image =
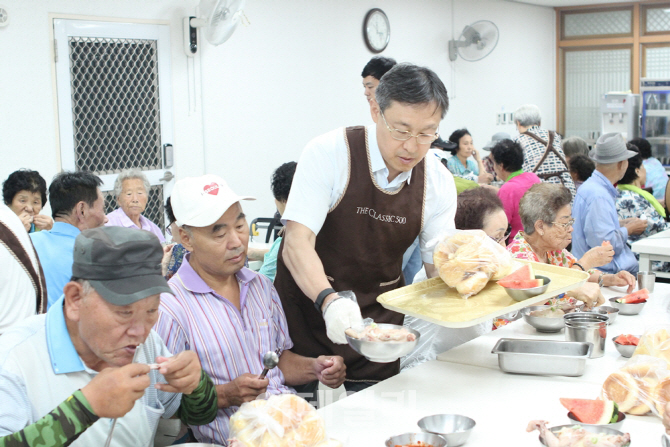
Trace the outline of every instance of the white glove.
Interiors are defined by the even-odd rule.
[[[348,344],[345,335],[345,330],[362,324],[363,319],[357,302],[346,298],[341,298],[331,302],[328,306],[324,315],[328,338],[336,344]]]

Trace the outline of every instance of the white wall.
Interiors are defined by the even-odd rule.
[[[495,115],[503,109],[509,113],[523,103],[533,102],[543,110],[545,126],[555,128],[555,15],[552,9],[498,0],[454,0],[453,9],[449,0],[375,0],[247,0],[246,14],[252,24],[239,27],[230,40],[217,48],[204,42],[194,63],[196,87],[203,89],[195,108],[189,106],[189,86],[194,86],[183,51],[181,18],[194,13],[198,0],[2,0],[10,15],[10,27],[0,29],[0,130],[0,180],[19,167],[37,169],[48,180],[59,170],[52,71],[49,13],[167,21],[171,25],[174,138],[177,177],[214,172],[226,178],[237,192],[257,196],[259,201],[244,203],[248,217],[271,216],[275,211],[270,189],[270,173],[283,162],[298,159],[304,145],[313,137],[339,126],[371,123],[359,73],[372,55],[362,42],[362,21],[369,8],[380,7],[387,13],[391,24],[391,42],[382,55],[431,67],[440,75],[452,96],[451,107],[440,129],[445,139],[455,128],[468,126],[478,147],[483,146],[494,132],[505,130],[512,133],[511,126],[495,126]],[[493,20],[500,29],[500,41],[495,51],[482,62],[448,62],[448,41],[452,36],[452,20],[457,37],[465,25],[478,20]]]
[[[436,71],[454,97],[440,131],[445,139],[457,128],[467,126],[473,135],[476,146],[481,147],[498,131],[514,132],[513,126],[496,126],[495,115],[503,109],[509,113],[523,103],[536,103],[544,113],[544,125],[555,127],[555,15],[553,9],[495,0],[455,0],[453,18],[457,38],[465,25],[478,20],[493,20],[500,29],[500,41],[493,54],[478,62],[456,61],[453,67],[448,58],[448,42],[452,35],[451,1],[427,0],[409,3],[405,0],[271,1],[247,0],[246,14],[252,24],[248,27],[239,27],[229,41],[217,48],[206,44],[202,55],[206,171],[221,174],[239,193],[255,195],[260,200],[243,204],[248,216],[271,216],[274,212],[269,180],[274,169],[284,162],[298,159],[305,144],[315,136],[340,126],[372,123],[363,92],[360,74],[371,55],[361,38],[363,17],[371,7],[380,7],[387,13],[391,26],[391,42],[382,55],[427,66]]]
[[[187,58],[183,52],[181,20],[185,15],[194,13],[198,1],[170,0],[80,0],[76,1],[54,0],[3,0],[2,4],[9,11],[10,25],[0,29],[0,152],[2,159],[0,166],[0,179],[4,180],[10,173],[19,168],[30,168],[39,171],[49,184],[51,179],[60,169],[60,157],[57,138],[56,96],[53,81],[53,68],[50,13],[103,18],[124,18],[136,20],[164,20],[170,25],[174,138],[176,170],[177,176],[200,175],[204,170],[202,119],[199,98],[195,108],[189,106],[188,86],[190,82],[187,67]],[[193,66],[198,69],[194,75],[200,88],[199,57]]]

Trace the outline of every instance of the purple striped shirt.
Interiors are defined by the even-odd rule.
[[[175,355],[184,350],[192,350],[196,352],[204,369],[210,376],[216,385],[227,383],[245,373],[260,374],[263,369],[262,357],[268,351],[292,349],[293,344],[289,336],[286,319],[278,294],[269,279],[243,267],[236,275],[240,288],[240,311],[229,301],[215,292],[189,265],[190,253],[184,257],[183,264],[168,283],[176,295],[162,294],[159,319],[154,328],[163,339],[169,351]],[[229,431],[229,419],[240,407],[229,407],[218,411],[216,419],[208,425],[191,427],[199,442],[226,445]],[[271,394],[289,393],[295,390],[284,385],[284,377],[278,367],[268,372],[269,385],[267,391]]]

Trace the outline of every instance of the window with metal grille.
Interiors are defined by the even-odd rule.
[[[143,215],[152,222],[156,223],[163,233],[165,232],[165,224],[163,216],[164,210],[163,185],[153,185],[148,193],[148,202],[145,211]],[[106,191],[102,193],[105,203],[105,215],[117,209],[118,205],[116,198],[114,195],[114,191]]]
[[[112,39],[81,37],[69,37],[70,51],[73,113],[76,165],[78,170],[86,170],[101,174],[118,173],[127,168],[156,169],[162,166],[160,139],[160,124],[156,44],[155,40]]]
[[[98,175],[115,174],[127,169],[153,170],[162,168],[161,131],[157,52],[157,41],[148,39],[130,39],[70,36],[68,40],[70,64],[75,161],[76,169],[90,171]],[[149,199],[144,215],[164,230],[164,211],[162,185],[156,185],[149,192]],[[107,213],[116,209],[116,201],[111,192],[107,192]]]

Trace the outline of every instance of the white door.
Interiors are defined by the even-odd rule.
[[[165,230],[164,204],[173,186],[172,120],[169,25],[161,25],[54,19],[54,27],[61,163],[63,170],[83,170],[93,172],[103,180],[102,190],[106,198],[106,213],[117,208],[113,190],[115,180],[119,173],[128,168],[137,168],[143,171],[152,185],[144,215]]]

